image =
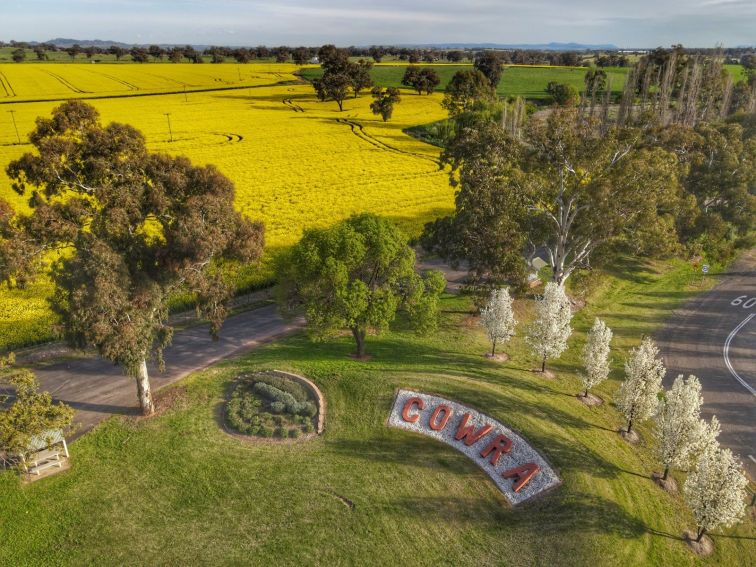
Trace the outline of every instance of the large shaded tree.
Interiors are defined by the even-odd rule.
[[[187,159],[148,152],[143,134],[129,125],[112,123],[102,127],[96,109],[80,101],[69,101],[54,109],[51,118],[39,118],[30,139],[36,150],[10,163],[7,172],[17,193],[30,195],[31,214],[18,216],[11,224],[15,234],[3,240],[3,256],[13,261],[3,263],[2,279],[13,281],[13,272],[25,276],[39,268],[48,251],[62,251],[51,267],[55,289],[51,305],[60,318],[62,333],[74,347],[92,346],[135,378],[142,412],[149,415],[154,409],[146,363],[153,356],[162,366],[162,352],[171,340],[172,330],[167,321],[170,296],[180,292],[194,293],[199,311],[211,322],[211,334],[216,337],[233,289],[225,282],[218,262],[229,260],[251,261],[259,257],[263,243],[263,225],[246,220],[233,208],[234,186],[214,166],[196,167]]]
[[[599,122],[572,109],[556,109],[546,118],[532,118],[520,136],[514,137],[498,124],[490,121],[461,128],[442,156],[452,167],[452,181],[459,184],[455,214],[427,226],[422,239],[422,245],[456,261],[468,260],[472,269],[482,276],[506,269],[511,277],[522,270],[522,256],[542,252],[552,269],[552,280],[560,285],[576,270],[588,267],[596,249],[609,250],[619,245],[630,247],[636,252],[676,242],[675,219],[680,206],[681,193],[678,181],[678,159],[675,153],[657,145],[644,144],[644,132],[641,128],[617,127],[604,128]]]
[[[524,253],[528,237],[523,229],[528,212],[527,203],[522,199],[523,173],[517,166],[522,157],[522,148],[499,124],[485,123],[470,127],[463,128],[459,135],[448,145],[442,157],[443,162],[450,164],[455,173],[450,180],[458,188],[455,198],[456,208],[455,213],[427,224],[421,238],[421,244],[425,250],[439,255],[455,267],[466,264],[469,271],[468,287],[482,296],[487,295],[491,289],[506,284],[521,285],[525,276]]]
[[[493,90],[497,87],[502,75],[502,58],[498,52],[491,50],[484,50],[476,55],[474,62],[474,67],[484,75],[488,80]]]
[[[402,79],[401,85],[409,86],[416,90],[418,94],[424,93],[429,95],[433,93],[435,89],[440,83],[440,78],[437,73],[433,68],[427,67],[408,66]]]
[[[446,87],[442,106],[449,111],[452,117],[472,110],[495,100],[495,92],[487,77],[476,69],[457,71]]]
[[[278,276],[281,302],[285,309],[303,306],[311,336],[320,340],[348,328],[356,341],[356,357],[365,357],[365,340],[368,331],[379,332],[385,330],[394,319],[399,309],[406,309],[419,331],[431,330],[435,325],[439,310],[438,299],[445,286],[443,274],[432,270],[422,276],[415,272],[415,252],[407,243],[407,238],[390,221],[372,214],[366,213],[353,216],[329,229],[309,229],[290,253],[281,257],[278,263]]]
[[[394,104],[399,103],[401,100],[399,89],[392,87],[388,87],[385,89],[381,89],[381,87],[375,87],[372,91],[372,95],[374,99],[370,106],[372,112],[381,116],[384,122],[388,121],[391,117],[393,113]]]

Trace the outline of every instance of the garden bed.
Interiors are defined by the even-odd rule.
[[[230,432],[257,439],[295,439],[311,437],[322,432],[324,421],[324,404],[322,395],[312,382],[303,377],[274,370],[239,375],[233,384],[224,410],[225,424]]]

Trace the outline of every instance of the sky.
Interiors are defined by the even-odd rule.
[[[756,45],[756,0],[383,0],[379,1],[311,0],[0,0],[0,40],[43,41],[57,37],[110,40],[132,43],[247,45],[316,45],[334,43],[340,46],[357,45],[441,43],[503,43],[507,44],[565,42],[592,44],[614,44],[620,47],[646,47],[667,46],[678,43],[691,47]]]

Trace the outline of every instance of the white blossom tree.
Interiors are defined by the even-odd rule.
[[[588,334],[588,338],[583,351],[583,362],[585,370],[585,374],[581,374],[581,379],[585,389],[584,396],[587,398],[590,388],[597,385],[602,382],[608,377],[610,369],[610,363],[609,359],[610,349],[610,344],[613,334],[610,328],[600,319],[596,318],[592,327]]]
[[[737,522],[742,516],[745,510],[746,486],[748,482],[741,463],[735,458],[730,450],[717,448],[702,453],[694,469],[688,474],[683,491],[684,498],[694,515],[697,525],[696,541],[699,543],[705,533],[719,526],[727,527]]]
[[[559,357],[567,348],[567,341],[571,334],[572,330],[570,325],[572,314],[568,298],[563,287],[553,282],[546,283],[543,297],[536,302],[536,317],[529,327],[526,341],[533,351],[542,361],[541,371],[545,372],[546,359]]]
[[[620,411],[624,414],[628,421],[626,433],[630,434],[634,422],[644,421],[654,414],[658,403],[658,394],[661,389],[663,377],[666,371],[659,354],[659,350],[654,342],[650,337],[645,337],[640,346],[634,349],[625,364],[626,378],[620,387],[615,401]]]
[[[493,290],[487,303],[481,311],[481,324],[485,327],[488,337],[492,344],[491,357],[495,355],[496,344],[500,341],[508,341],[514,334],[514,330],[517,323],[512,306],[513,300],[507,288],[502,288]]]
[[[659,403],[655,417],[655,424],[654,435],[657,441],[657,449],[660,460],[665,466],[662,479],[667,480],[669,471],[671,467],[679,469],[689,467],[700,445],[702,436],[706,437],[708,426],[706,422],[700,419],[700,410],[703,400],[701,393],[701,385],[697,377],[691,375],[686,379],[680,374],[675,380],[670,390],[666,392],[664,397]]]

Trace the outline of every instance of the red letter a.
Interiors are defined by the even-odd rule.
[[[502,473],[502,477],[507,478],[517,478],[513,485],[513,490],[518,493],[531,479],[535,474],[539,472],[540,468],[536,463],[527,463],[521,466],[507,470]]]

